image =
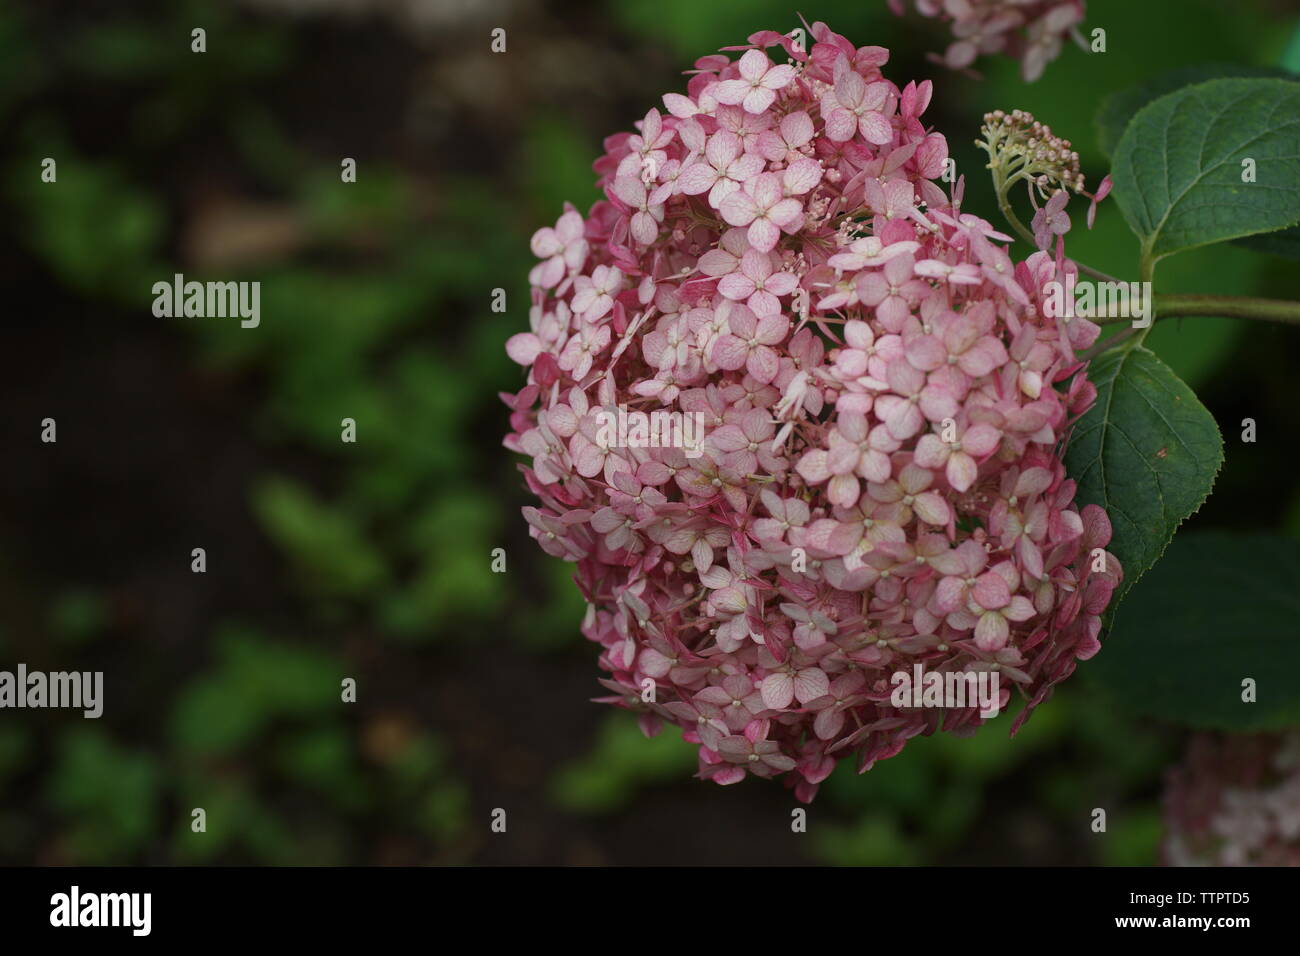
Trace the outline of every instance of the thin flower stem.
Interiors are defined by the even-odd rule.
[[[1119,282],[1123,281],[1114,276],[1093,268],[1077,260],[1073,260],[1080,271],[1089,276],[1100,281],[1109,282]]]
[[[1096,344],[1078,355],[1079,361],[1086,362],[1091,360],[1132,337],[1141,330],[1131,326]]]
[[[1073,260],[1080,271],[1089,276],[1100,281],[1109,282],[1119,282],[1123,281],[1114,276],[1093,268],[1077,260]]]
[[[998,191],[998,198],[999,208],[1004,217],[1022,239],[1036,248],[1036,244],[1032,234],[1018,217],[1013,208],[1006,191]]]
[[[996,184],[999,208],[1005,218],[1019,236],[1033,247],[1037,248],[1037,243],[1031,232],[1018,217],[1011,204],[1009,197],[1009,188],[1010,182]],[[1099,281],[1114,282],[1122,281],[1115,277],[1077,261],[1074,262],[1081,272]]]

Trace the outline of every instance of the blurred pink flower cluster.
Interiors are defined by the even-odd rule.
[[[1241,735],[1198,734],[1192,739],[1185,762],[1169,772],[1164,800],[1166,831],[1162,850],[1166,864],[1180,866],[1300,866],[1300,730],[1279,734]]]
[[[949,195],[935,180],[948,169],[946,139],[922,124],[932,84],[895,85],[881,74],[888,50],[854,45],[817,22],[810,50],[773,31],[754,34],[735,61],[722,54],[699,59],[684,94],[670,93],[631,132],[611,136],[595,168],[605,195],[585,217],[572,208],[533,237],[531,329],[508,340],[507,353],[529,372],[524,389],[503,397],[513,412],[505,446],[532,459],[520,468],[539,505],[523,509],[533,536],[548,553],[576,563],[576,581],[589,605],[582,632],[600,645],[608,701],[639,712],[647,734],[671,721],[699,748],[700,776],[720,783],[785,774],[801,799],[810,801],[840,756],[855,755],[860,772],[937,729],[972,733],[981,722],[977,706],[933,708],[892,705],[891,674],[912,670],[997,673],[1004,707],[1016,685],[1033,707],[1099,647],[1100,617],[1120,579],[1105,512],[1093,505],[1078,511],[1060,456],[1070,426],[1096,399],[1075,352],[1092,344],[1100,330],[1085,319],[1045,315],[1046,286],[1076,270],[1058,246],[1015,263],[992,225],[960,210],[960,180]],[[615,411],[699,416],[705,438],[693,447],[613,438],[606,424]]]
[[[950,22],[954,40],[939,60],[954,69],[968,68],[979,55],[1004,54],[1021,60],[1023,78],[1031,83],[1041,76],[1046,66],[1059,55],[1064,36],[1076,28],[1085,16],[1085,0],[913,0],[913,5],[920,14]],[[891,9],[898,15],[905,11],[905,0],[889,0]]]

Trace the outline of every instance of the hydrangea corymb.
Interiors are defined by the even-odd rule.
[[[841,756],[853,755],[861,772],[920,733],[974,731],[982,721],[977,706],[930,708],[891,704],[891,675],[904,670],[997,672],[1004,707],[1014,684],[1029,702],[1018,722],[1099,646],[1100,618],[1121,575],[1103,510],[1077,506],[1060,458],[1071,425],[1096,399],[1075,352],[1092,344],[1099,329],[1085,319],[1048,317],[1045,286],[1076,271],[1061,246],[1013,261],[1006,236],[960,207],[961,186],[940,188],[948,145],[921,120],[933,94],[929,81],[898,87],[882,74],[888,50],[854,45],[818,22],[809,51],[774,31],[754,34],[746,47],[697,60],[684,94],[670,93],[629,132],[611,136],[595,169],[605,196],[584,216],[572,207],[533,238],[531,330],[511,337],[506,350],[528,373],[523,390],[504,397],[512,411],[507,447],[532,459],[520,468],[538,503],[523,510],[533,536],[548,553],[572,562],[588,607],[582,632],[598,645],[609,702],[638,711],[647,734],[673,722],[699,750],[700,776],[721,783],[783,775],[807,801]],[[705,427],[698,449],[610,443],[607,415],[628,410],[698,415]]]
[[[981,55],[1001,53],[1020,59],[1023,78],[1030,83],[1040,78],[1046,66],[1059,55],[1065,34],[1073,34],[1078,38],[1078,24],[1085,18],[1084,0],[912,0],[918,14],[951,22],[953,40],[942,56],[934,58],[954,69],[968,68]],[[904,0],[889,0],[890,6],[896,14],[902,14],[906,8]]]
[[[1161,851],[1166,864],[1178,866],[1300,866],[1300,730],[1274,734],[1228,735],[1201,733],[1192,738],[1185,761],[1168,773],[1164,802],[1165,833]]]

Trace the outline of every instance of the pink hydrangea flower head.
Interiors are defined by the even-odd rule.
[[[1203,733],[1193,737],[1184,762],[1169,772],[1164,797],[1165,835],[1161,850],[1166,864],[1180,866],[1300,866],[1300,730],[1277,734],[1229,735]]]
[[[1031,83],[1041,76],[1046,66],[1059,55],[1065,34],[1075,33],[1085,14],[1085,0],[913,0],[912,5],[919,14],[950,23],[953,40],[942,56],[932,57],[952,69],[967,69],[980,55],[1004,54],[1020,60],[1024,79]],[[901,14],[906,10],[905,0],[888,0],[895,14]]]
[[[698,60],[685,92],[671,93],[628,134],[611,137],[596,167],[605,196],[577,223],[571,210],[535,236],[530,328],[507,341],[507,352],[527,373],[521,391],[504,397],[512,415],[506,447],[529,457],[520,467],[535,502],[524,513],[531,534],[548,554],[573,563],[588,609],[581,631],[597,645],[608,702],[637,712],[648,734],[670,723],[699,751],[699,776],[726,785],[751,776],[782,778],[808,801],[840,758],[852,758],[860,772],[897,753],[914,736],[945,730],[968,734],[991,716],[971,701],[923,705],[891,694],[899,672],[997,677],[1001,709],[1016,688],[1027,702],[1015,726],[1100,645],[1101,616],[1121,579],[1104,510],[1078,506],[1061,458],[1072,425],[1096,397],[1074,352],[1092,343],[1097,327],[1078,318],[1069,329],[1045,309],[1048,285],[1073,272],[1051,204],[1041,224],[1059,248],[1013,261],[1006,236],[970,213],[937,182],[947,158],[946,140],[922,121],[932,93],[929,82],[899,87],[882,73],[889,51],[854,44],[817,22],[808,52],[773,31],[756,32],[734,60],[722,53]]]

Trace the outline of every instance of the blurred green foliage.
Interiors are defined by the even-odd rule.
[[[51,633],[58,639],[70,645],[80,645],[95,639],[103,630],[107,621],[108,613],[101,596],[92,591],[69,591],[57,596],[52,603],[49,624]]]
[[[130,858],[150,840],[156,817],[160,782],[158,765],[152,757],[130,751],[116,744],[97,728],[79,728],[62,735],[48,787],[49,804],[67,820],[63,837],[73,858],[85,863],[104,864]]]
[[[39,122],[26,132],[34,147],[37,139],[42,143],[12,164],[6,177],[11,199],[33,228],[26,239],[59,280],[82,294],[112,298],[128,298],[163,274],[165,268],[154,254],[162,239],[163,213],[161,202],[130,182],[124,172],[114,166],[79,159],[53,122]],[[47,156],[57,156],[58,189],[50,189],[29,173]]]
[[[367,542],[353,515],[342,509],[326,505],[316,500],[309,489],[287,479],[270,477],[252,488],[252,506],[267,533],[291,558],[308,586],[316,587],[325,595],[358,598],[382,586],[389,577],[382,555]]]
[[[681,740],[679,732],[671,727],[652,738],[646,738],[634,718],[624,712],[611,715],[603,722],[595,744],[589,754],[558,771],[551,781],[551,794],[559,806],[570,811],[592,813],[607,812],[626,807],[641,787],[678,780],[694,770],[696,763],[695,748]]]

